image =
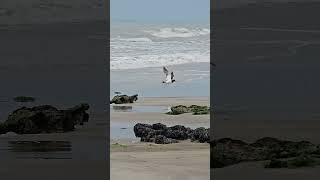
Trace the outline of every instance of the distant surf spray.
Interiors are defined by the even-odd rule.
[[[121,25],[113,24],[111,30],[111,70],[132,69],[150,67],[158,67],[172,65],[191,63],[210,62],[210,30],[204,26],[203,27],[194,25],[190,25],[186,27],[171,27],[167,25],[131,25],[133,24],[125,25]]]
[[[185,28],[163,28],[158,31],[145,31],[151,34],[153,36],[163,38],[173,38],[178,37],[183,38],[199,36],[206,35],[210,34],[210,30],[205,28],[202,29],[202,28],[189,29]]]

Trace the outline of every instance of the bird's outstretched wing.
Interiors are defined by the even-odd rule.
[[[166,76],[168,76],[169,72],[166,67],[163,67],[163,72],[164,72]]]
[[[170,82],[172,78],[171,79],[171,74],[167,74],[165,82],[169,83]]]
[[[174,78],[174,74],[175,73],[171,72],[171,80],[175,79]]]

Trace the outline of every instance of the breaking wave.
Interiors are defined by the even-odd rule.
[[[199,36],[206,35],[210,34],[210,30],[205,28],[197,28],[193,29],[181,28],[163,28],[157,31],[145,31],[145,32],[149,33],[153,36],[161,38],[182,38]]]

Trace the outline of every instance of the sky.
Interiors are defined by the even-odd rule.
[[[133,21],[140,22],[202,22],[209,22],[210,16],[210,0],[111,0],[111,20]]]

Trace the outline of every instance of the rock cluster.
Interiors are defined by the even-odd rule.
[[[193,141],[197,141],[202,143],[207,142],[209,142],[210,137],[209,134],[209,129],[207,129],[202,127],[194,130],[181,125],[176,125],[171,127],[167,127],[166,125],[160,123],[149,125],[151,124],[143,124],[139,123],[134,126],[134,132],[136,137],[140,137],[142,142],[153,142],[157,144],[163,144],[178,143],[180,139],[181,140],[191,139]]]
[[[118,95],[114,96],[110,102],[110,104],[124,104],[133,103],[133,102],[138,100],[138,94],[136,94],[131,96],[125,95]]]
[[[210,142],[211,146],[211,168],[219,168],[235,164],[242,162],[251,161],[262,161],[269,160],[269,163],[265,167],[287,166],[288,162],[283,159],[298,158],[304,156],[313,157],[320,154],[320,147],[307,141],[303,141],[297,142],[280,140],[275,138],[266,137],[256,141],[253,143],[247,143],[240,140],[236,140],[228,138],[221,139]]]
[[[34,97],[22,96],[18,96],[12,99],[16,102],[34,102],[36,99]]]
[[[85,111],[89,109],[89,104],[81,104],[65,110],[60,110],[52,106],[48,105],[38,106],[30,108],[24,107],[18,109],[11,113],[8,118],[5,122],[0,124],[0,135],[8,132],[13,132],[19,134],[32,134],[45,133],[62,132],[73,131],[77,123],[81,125],[89,120],[89,114]]]
[[[266,168],[293,168],[306,167],[319,166],[320,164],[320,158],[317,156],[311,155],[307,155],[303,154],[296,157],[287,159],[273,159],[267,162],[264,166]]]
[[[193,113],[193,115],[197,115],[208,114],[210,113],[210,108],[206,106],[204,106],[192,105],[188,107],[183,105],[177,105],[179,106],[175,106],[171,107],[171,111],[166,114],[175,115],[177,115],[185,113]]]

